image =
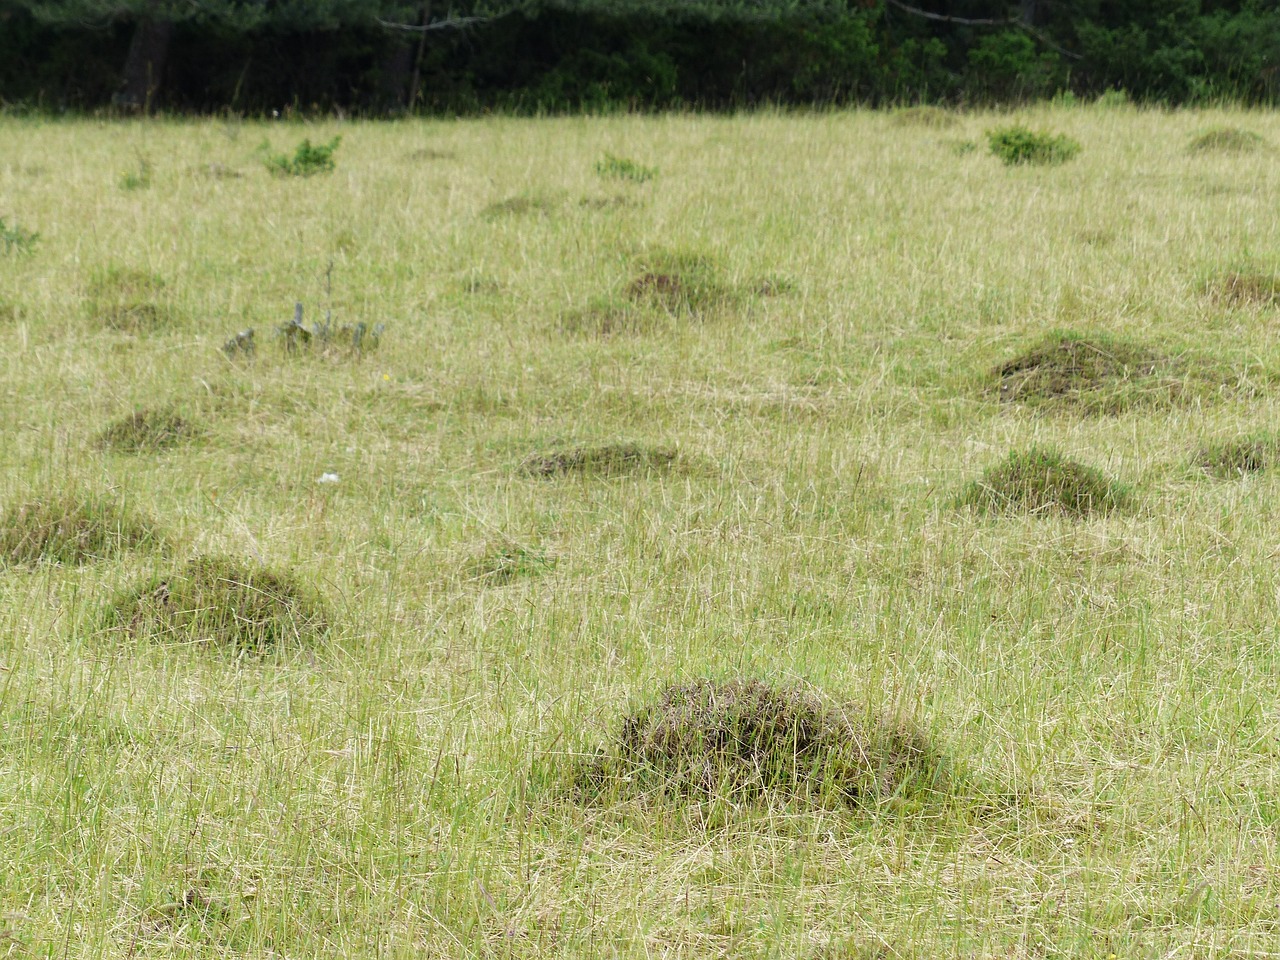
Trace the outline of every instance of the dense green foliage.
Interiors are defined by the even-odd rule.
[[[225,0],[195,4],[163,0],[0,0],[0,102],[79,108],[102,106],[150,76],[157,103],[169,109],[261,112],[334,108],[379,112],[406,107],[458,113],[494,108],[520,112],[680,106],[727,107],[760,103],[996,102],[1065,94],[1091,97],[1115,88],[1139,99],[1182,104],[1229,99],[1273,103],[1280,88],[1280,8],[1263,0],[1188,0],[1103,4],[1097,0],[1011,4],[994,0],[789,0],[743,0],[678,5],[664,0],[519,0],[506,3],[455,5],[442,25],[439,7],[404,0]],[[162,51],[152,76],[146,73],[147,39]],[[163,37],[144,35],[143,25],[163,22]],[[412,32],[425,19],[446,28]]]

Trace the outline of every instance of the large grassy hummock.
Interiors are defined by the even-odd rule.
[[[1078,518],[1097,513],[1105,514],[1131,505],[1131,494],[1097,469],[1065,457],[1049,449],[1034,447],[1026,451],[1015,451],[968,486],[961,496],[961,503],[983,512],[1038,514],[1052,512]]]

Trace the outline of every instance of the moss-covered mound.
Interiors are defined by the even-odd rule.
[[[117,499],[96,494],[73,492],[11,504],[0,517],[0,562],[14,564],[30,564],[43,561],[77,565],[92,561],[111,558],[127,550],[163,546],[163,537],[153,521],[127,508]]]
[[[1205,442],[1198,451],[1196,461],[1201,468],[1211,475],[1226,479],[1238,478],[1244,475],[1271,469],[1280,461],[1280,436],[1273,432],[1264,432],[1220,441]]]
[[[200,432],[194,423],[168,408],[139,410],[108,425],[98,436],[96,442],[99,447],[123,453],[136,453],[166,449],[192,439]]]
[[[1114,413],[1138,402],[1175,399],[1185,390],[1189,379],[1195,379],[1195,372],[1185,360],[1167,356],[1143,345],[1107,335],[1084,335],[1063,331],[1053,331],[1016,356],[993,369],[989,375],[1001,401],[1035,406],[1056,404],[1073,405],[1104,413]]]
[[[319,594],[290,575],[265,568],[249,561],[221,556],[196,557],[174,572],[152,578],[124,592],[106,614],[106,627],[124,632],[133,637],[199,642],[241,651],[263,651],[285,644],[313,639],[325,630],[329,619]]]
[[[1034,447],[1026,452],[1016,451],[967,486],[960,499],[961,504],[985,512],[1014,513],[1058,513],[1077,518],[1124,509],[1131,505],[1131,493],[1097,469],[1062,456],[1051,450]]]
[[[574,474],[609,476],[656,473],[669,471],[678,463],[679,455],[675,450],[661,447],[652,447],[630,442],[591,446],[580,446],[544,454],[536,454],[529,457],[522,463],[522,471],[540,476],[552,476]]]
[[[871,718],[863,708],[829,706],[809,691],[776,687],[755,679],[700,680],[669,686],[658,698],[623,717],[616,732],[577,773],[577,787],[588,797],[628,794],[695,799],[725,798],[744,801],[769,794],[853,803],[874,802],[898,794],[945,790],[949,766],[923,733],[910,725]]]

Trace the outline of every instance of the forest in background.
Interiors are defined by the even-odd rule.
[[[44,111],[299,112],[472,114],[487,111],[522,113],[689,108],[721,110],[760,105],[877,105],[925,102],[984,105],[1058,97],[1093,97],[1113,89],[1141,102],[1175,105],[1232,102],[1272,104],[1280,94],[1280,4],[1272,0],[1118,0],[722,0],[524,0],[446,5],[431,0],[0,0],[0,108]]]

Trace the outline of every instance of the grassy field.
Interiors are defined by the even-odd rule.
[[[1280,407],[1280,117],[1274,114],[1058,107],[1001,115],[836,114],[370,123],[0,121],[0,956],[1075,958],[1280,957],[1280,486],[1276,415]],[[742,791],[717,767],[702,791],[651,750],[639,764],[624,739],[697,679],[761,681],[883,774],[876,732],[909,723],[928,758],[913,776],[842,794],[828,777],[778,776]],[[986,130],[1015,121],[1075,137],[1082,152],[1061,165],[1005,167],[987,151]],[[273,177],[263,158],[341,135],[332,173]],[[1219,136],[1193,150],[1195,137],[1226,127],[1261,134],[1264,143]]]

